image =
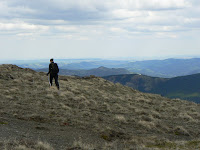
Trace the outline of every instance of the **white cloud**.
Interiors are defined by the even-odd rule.
[[[129,18],[140,17],[144,15],[144,12],[142,11],[133,11],[125,9],[115,9],[117,10],[113,10],[112,13],[114,18],[123,18],[121,19],[125,18]]]
[[[24,37],[29,36],[33,36],[33,33],[20,33],[18,34],[17,35],[17,36]]]
[[[113,3],[113,0],[101,0],[103,1],[95,0],[78,0],[74,1],[68,0],[36,0],[32,1],[22,0],[2,0],[0,3],[0,16],[5,17],[5,11],[7,17],[19,17],[36,19],[40,18],[48,20],[58,20],[56,19],[65,20],[77,21],[84,20],[99,20],[112,17],[116,18],[120,17],[125,18],[130,17],[141,16],[142,11],[156,11],[171,10],[182,9],[190,7],[193,4],[188,0],[115,0]]]
[[[110,29],[112,32],[120,33],[127,32],[125,29],[113,27]]]
[[[122,0],[117,0],[117,4],[119,8],[120,5],[120,7],[132,10],[133,9],[149,10],[153,10],[170,9],[178,9],[187,7],[191,5],[191,3],[187,0],[126,0],[120,1]]]
[[[135,26],[136,30],[144,32],[146,31],[147,32],[170,32],[168,33],[173,32],[184,31],[187,29],[184,29],[184,28],[177,25],[178,26],[166,26],[168,25],[164,26],[154,25],[150,26],[146,25],[141,25],[136,27]]]
[[[63,31],[70,31],[70,32],[74,31],[78,31],[78,28],[74,26],[55,26],[55,29]]]
[[[0,30],[48,30],[49,28],[48,26],[38,25],[31,24],[25,23],[0,23]]]
[[[194,23],[199,23],[200,25],[200,18],[184,18],[184,23],[188,24],[189,22],[189,24]]]
[[[92,42],[88,45],[96,44],[98,48],[106,49],[109,42],[114,41],[112,45],[119,44],[123,50],[123,45],[128,49],[124,43],[124,41],[130,40],[130,49],[132,49],[132,42],[137,39],[140,41],[151,38],[160,39],[185,39],[189,37],[192,39],[198,39],[200,28],[200,0],[113,0],[52,0],[0,0],[0,38],[7,36],[14,39],[16,35],[25,39],[30,37],[34,37],[48,40],[51,39],[56,42],[55,47],[56,47],[59,39],[62,39],[65,46],[66,41],[75,41],[73,47],[78,47],[77,43],[83,41],[84,47],[88,41]],[[106,44],[102,43],[98,45],[101,40],[105,42],[110,41]],[[119,42],[123,39],[123,43]],[[95,47],[90,49],[95,49]]]
[[[156,35],[156,38],[173,38],[171,39],[176,38],[178,37],[178,35],[171,33],[162,32],[158,32],[154,35]]]

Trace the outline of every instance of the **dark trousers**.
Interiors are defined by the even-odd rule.
[[[52,87],[52,85],[53,77],[55,79],[55,83],[58,89],[59,89],[58,76],[58,74],[50,74],[50,83]]]

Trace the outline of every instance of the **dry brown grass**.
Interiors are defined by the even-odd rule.
[[[49,143],[40,141],[35,141],[37,142],[33,141],[17,140],[7,140],[9,141],[5,141],[1,142],[0,140],[0,146],[1,150],[54,150],[54,149]]]
[[[180,100],[173,100],[153,94],[145,94],[120,84],[114,84],[101,78],[84,78],[84,79],[71,76],[59,76],[60,86],[60,92],[56,89],[55,85],[50,88],[47,78],[44,73],[37,73],[28,69],[21,69],[15,66],[9,65],[0,65],[0,91],[1,89],[0,98],[0,114],[3,113],[25,120],[30,120],[38,122],[47,122],[53,124],[68,122],[73,126],[89,130],[96,133],[105,140],[108,144],[118,140],[122,143],[128,143],[131,137],[140,137],[146,134],[146,138],[154,136],[158,138],[167,138],[173,140],[192,140],[195,138],[200,138],[200,131],[196,129],[200,126],[200,106],[194,103]],[[137,141],[137,145],[144,145],[142,147],[148,144],[148,143]],[[133,144],[125,144],[130,146]]]
[[[77,139],[79,140],[75,140],[71,149],[75,149],[75,148],[83,150],[95,150],[95,146],[91,144],[87,144],[83,142],[81,138]]]

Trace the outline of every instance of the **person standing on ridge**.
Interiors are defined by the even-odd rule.
[[[49,71],[47,74],[47,77],[50,73],[50,79],[49,83],[50,81],[50,86],[52,86],[52,82],[53,78],[55,79],[55,83],[57,87],[58,91],[59,89],[58,77],[59,69],[57,63],[54,63],[53,57],[51,60],[50,58]]]

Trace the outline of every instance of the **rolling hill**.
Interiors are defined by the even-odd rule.
[[[87,70],[97,68],[103,66],[110,68],[119,68],[118,66],[129,63],[129,61],[116,60],[112,60],[96,59],[56,59],[56,63],[58,63],[58,64],[61,69],[76,70]],[[23,68],[30,68],[36,70],[36,69],[40,69],[48,67],[49,61],[50,60],[39,60],[29,61],[25,60],[27,61],[13,61],[3,62],[6,63],[11,63],[19,66]],[[4,63],[0,61],[0,64]]]
[[[20,68],[14,65],[0,65],[0,134],[0,149],[6,149],[63,150],[92,150],[141,149],[145,150],[154,149],[199,149],[200,143],[200,133],[199,129],[200,123],[200,105],[195,103],[176,99],[172,100],[159,95],[143,93],[126,86],[119,84],[115,84],[102,78],[93,76],[85,77],[63,76],[59,76],[60,88],[58,92],[54,86],[49,89],[49,84],[45,73],[39,73],[29,69]]]
[[[111,75],[127,74],[129,74],[131,73],[127,70],[123,68],[110,68],[102,67],[101,65],[101,67],[88,70],[76,70],[60,69],[60,70],[59,74],[62,75],[70,75],[83,76],[87,76],[94,75],[99,77]],[[48,69],[46,68],[44,69],[38,69],[35,71],[41,72],[39,71],[44,72],[48,72]]]
[[[142,75],[135,74],[132,74],[128,75],[119,75],[103,77],[103,78],[113,82],[116,83],[118,82],[122,84],[133,88],[143,92],[160,94],[167,97],[172,98],[177,98],[189,100],[199,103],[200,103],[200,74],[189,75],[187,76],[183,76],[171,78],[163,78],[153,77]]]
[[[146,75],[150,76],[163,77],[168,77],[166,78],[180,76],[189,75],[197,73],[200,73],[200,58],[193,58],[191,59],[174,59],[156,60],[151,60],[141,61],[131,62],[121,66],[120,67],[128,69],[130,71]]]
[[[88,70],[98,68],[102,66],[109,68],[123,68],[131,72],[139,73],[142,74],[150,76],[159,77],[169,78],[173,77],[189,75],[193,74],[200,73],[200,58],[194,58],[190,59],[174,59],[156,60],[134,61],[135,60],[129,61],[115,60],[93,59],[57,59],[56,61],[61,69],[74,70]],[[17,65],[23,68],[41,69],[42,68],[48,67],[49,61],[50,60],[35,60],[33,61],[12,61]]]

